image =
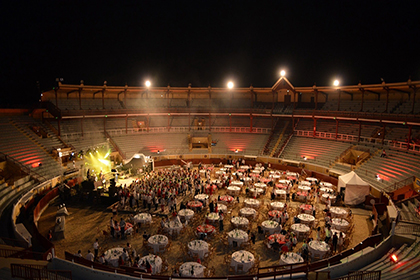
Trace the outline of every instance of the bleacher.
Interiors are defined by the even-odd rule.
[[[415,210],[419,209],[420,203],[420,201],[418,197],[413,197],[413,198],[397,203],[396,207],[397,206],[401,216],[401,219],[405,221],[420,223],[420,214]]]
[[[236,133],[212,133],[212,140],[217,140],[217,145],[212,148],[212,152],[216,154],[219,153],[225,153],[228,151],[232,152],[238,149],[238,152],[246,152],[251,155],[256,155],[263,150],[265,144],[269,136],[268,134],[248,134],[244,138],[244,134]]]
[[[301,137],[297,137],[293,136],[285,148],[280,158],[299,161],[304,161],[326,167],[328,167],[335,162],[340,154],[351,146],[351,144],[347,143],[329,140],[317,139]],[[304,156],[306,159],[305,161]]]
[[[49,132],[50,138],[41,138],[37,135],[27,126],[27,122],[34,123],[41,126],[43,125],[27,117],[19,117],[11,119],[4,117],[0,117],[0,126],[2,133],[2,137],[0,137],[0,151],[15,159],[28,169],[35,172],[46,179],[54,177],[62,173],[60,164],[54,159],[50,153],[53,147],[61,144],[46,127],[42,127]]]
[[[382,150],[380,148],[376,153],[360,166],[355,171],[362,179],[371,184],[380,187],[381,189],[385,189],[390,185],[405,179],[410,176],[420,176],[420,170],[416,167],[420,165],[420,159],[417,155],[391,150],[386,150],[387,157],[381,157]],[[377,175],[379,175],[379,179],[378,181]]]

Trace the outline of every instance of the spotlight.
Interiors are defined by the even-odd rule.
[[[235,149],[235,153],[238,153],[238,149]]]
[[[398,262],[398,257],[394,254],[391,255],[391,259],[394,263]]]
[[[282,78],[283,77],[284,77],[286,73],[285,70],[281,70],[280,74]]]

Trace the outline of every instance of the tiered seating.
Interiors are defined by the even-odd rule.
[[[24,119],[16,119],[20,124],[16,123],[14,126],[8,118],[0,118],[0,125],[2,133],[2,137],[0,139],[0,151],[12,157],[31,170],[48,179],[58,175],[61,173],[61,165],[50,155],[48,153],[51,149],[50,145],[54,145],[58,143],[53,139],[41,139],[33,132],[29,128],[25,128],[20,121],[24,122]]]
[[[253,127],[264,128],[271,128],[272,122],[271,124],[271,119],[267,118],[255,117],[254,116],[252,121],[253,123]]]
[[[342,152],[351,146],[351,144],[336,141],[317,139],[301,137],[292,137],[288,144],[284,150],[281,157],[285,159],[304,161],[304,157],[306,157],[306,161],[312,163],[327,167],[329,167],[337,158]]]
[[[269,136],[268,134],[245,134],[247,135],[236,133],[212,133],[212,140],[217,141],[217,145],[211,149],[213,153],[225,153],[227,149],[229,151],[233,151],[237,148],[240,153],[244,151],[252,155],[256,155],[263,150],[265,144]]]
[[[62,110],[80,110],[79,99],[59,99],[57,108],[58,107]]]
[[[391,150],[386,151],[388,157],[384,158],[380,157],[382,151],[380,150],[357,169],[356,170],[357,174],[366,181],[383,189],[396,182],[398,182],[410,176],[415,176],[420,174],[420,170],[416,167],[420,165],[420,157],[412,154]],[[379,175],[380,180],[377,180],[377,175]]]
[[[344,111],[361,112],[361,100],[340,100],[340,105],[338,101],[339,100],[332,100],[325,103],[321,110],[328,111],[338,111],[338,104],[340,107],[340,111]],[[363,105],[363,112],[376,113],[384,113],[386,110],[386,100],[364,100]],[[389,100],[388,105],[388,112],[392,112],[398,105],[399,101],[395,100]]]
[[[412,100],[407,100],[403,102],[400,105],[394,109],[393,113],[400,114],[410,114],[412,110]],[[416,114],[420,113],[420,102],[416,100],[414,111],[415,115]]]
[[[398,256],[398,263],[391,262],[389,255],[391,254],[386,255],[381,259],[373,263],[362,269],[371,271],[376,270],[381,270],[381,279],[418,279],[418,271],[420,267],[420,242],[418,238],[409,246],[405,244],[394,254]]]
[[[297,126],[296,125],[296,130],[311,131],[313,131],[314,121],[311,119],[300,119]]]
[[[420,216],[416,211],[419,207],[420,202],[418,198],[412,198],[412,199],[401,202],[397,207],[398,207],[401,215],[401,219],[407,221],[416,222],[420,222]]]

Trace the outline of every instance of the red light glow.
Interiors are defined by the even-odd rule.
[[[395,262],[399,261],[398,260],[397,256],[394,254],[391,256],[391,259]]]

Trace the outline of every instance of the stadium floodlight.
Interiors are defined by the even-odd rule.
[[[281,77],[284,77],[286,73],[285,70],[281,70],[280,73]]]
[[[231,81],[229,81],[227,85],[228,88],[231,89],[234,87],[234,83]]]
[[[151,85],[151,83],[148,79],[145,83],[145,84],[148,89]]]
[[[333,85],[335,86],[339,86],[339,82],[340,84],[339,80],[336,79],[336,81],[335,79]]]

